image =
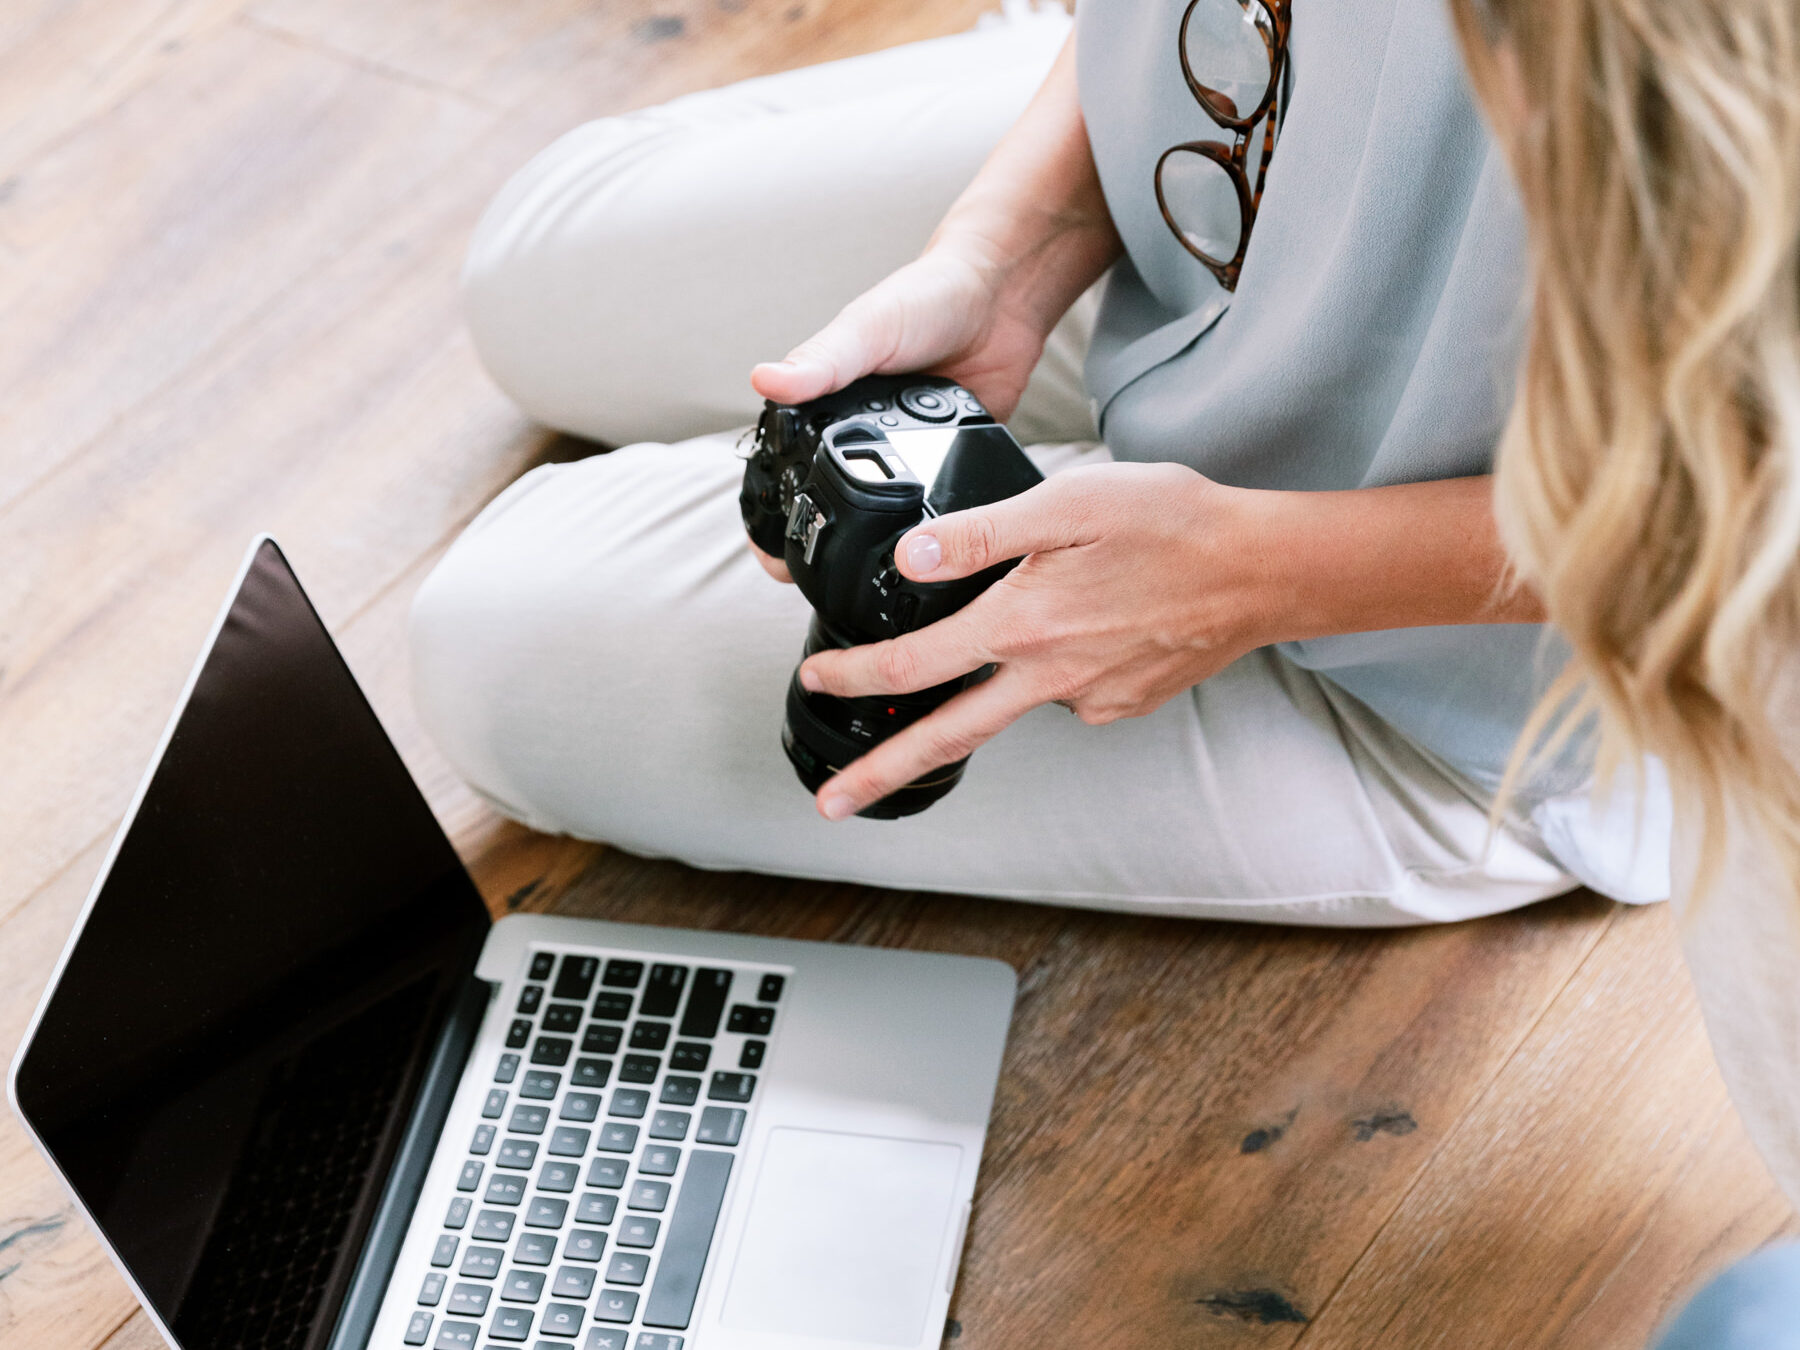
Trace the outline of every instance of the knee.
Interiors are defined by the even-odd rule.
[[[632,342],[645,341],[644,320],[655,313],[654,291],[667,282],[655,245],[654,210],[626,181],[642,175],[647,161],[684,133],[682,122],[652,110],[599,120],[571,130],[538,154],[509,180],[486,209],[471,238],[460,281],[464,318],[478,356],[496,384],[534,420],[553,428],[614,445],[669,431],[642,425],[633,416]]]
[[[1655,1344],[1655,1350],[1800,1350],[1800,1243],[1766,1248],[1736,1263],[1702,1287],[1668,1324]]]

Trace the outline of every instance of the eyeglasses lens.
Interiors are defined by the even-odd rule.
[[[1276,34],[1269,12],[1259,0],[1195,0],[1184,24],[1183,61],[1193,82],[1201,87],[1201,94],[1213,112],[1229,123],[1240,123],[1251,116],[1264,100],[1272,81]]]
[[[1167,212],[1191,249],[1223,265],[1237,254],[1243,223],[1239,195],[1231,177],[1223,165],[1193,150],[1178,146],[1167,154],[1157,169],[1157,185]]]

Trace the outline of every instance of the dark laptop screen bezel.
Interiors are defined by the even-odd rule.
[[[13,1066],[13,1102],[153,1312],[185,1350],[254,1343],[281,1350],[317,1350],[329,1339],[431,1056],[469,983],[490,923],[484,904],[278,547],[259,539]],[[281,1289],[299,1310],[249,1342],[225,1325],[245,1301],[272,1305]],[[311,1242],[277,1240],[291,1213],[295,1232],[325,1233]]]

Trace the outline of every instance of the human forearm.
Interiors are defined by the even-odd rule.
[[[929,247],[951,249],[970,259],[990,277],[990,284],[1046,331],[1123,250],[1106,208],[1079,103],[1075,67],[1075,38],[1072,33],[1031,103],[947,213]]]
[[[1541,622],[1545,616],[1536,595],[1511,581],[1492,511],[1492,479],[1486,476],[1332,492],[1245,492],[1238,501],[1269,586],[1268,640],[1295,640],[1332,634],[1428,625]]]

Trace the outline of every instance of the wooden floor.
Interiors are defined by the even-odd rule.
[[[695,88],[967,26],[982,0],[6,0],[0,14],[0,1051],[10,1055],[250,534],[265,527],[279,536],[496,910],[521,908],[1000,956],[1021,972],[1021,998],[949,1336],[959,1347],[1638,1347],[1678,1290],[1791,1222],[1728,1108],[1662,911],[1629,912],[1583,896],[1452,929],[1380,935],[1261,931],[688,871],[519,831],[482,810],[422,739],[408,702],[401,620],[416,584],[458,530],[505,482],[562,447],[524,423],[481,375],[457,318],[454,276],[475,215],[512,167],[566,126]],[[127,1350],[157,1339],[11,1118],[0,1120],[0,1347]]]

